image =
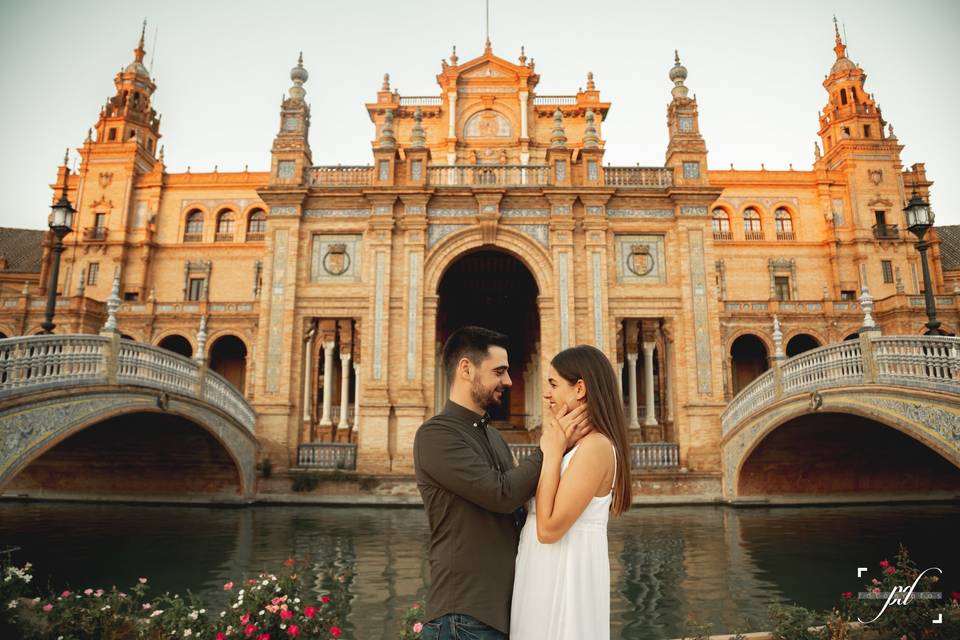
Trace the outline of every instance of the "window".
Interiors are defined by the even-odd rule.
[[[116,128],[110,128],[108,134],[108,141],[115,141],[117,136],[117,132]]]
[[[881,266],[883,275],[883,279],[885,283],[894,283],[894,274],[893,270],[892,261],[888,260],[881,260]]]
[[[390,176],[390,162],[387,160],[380,160],[378,163],[378,180],[382,182],[384,181],[388,181]]]
[[[192,301],[198,301],[202,299],[205,282],[205,278],[192,278],[189,279],[188,285],[187,300]]]
[[[249,215],[246,239],[249,240],[262,240],[264,236],[266,224],[266,217],[264,211],[260,209],[255,209]]]
[[[137,301],[139,298],[139,293],[135,291],[126,291],[123,297],[124,301]]]
[[[217,223],[215,241],[233,241],[234,221],[233,211],[225,210],[220,212],[217,219]]]
[[[865,138],[870,138],[871,136],[871,127],[869,124],[865,124],[863,128]]]
[[[86,285],[96,285],[97,283],[99,268],[99,263],[93,262],[95,263],[89,263],[87,267],[87,276]]]
[[[714,239],[719,240],[731,240],[732,236],[730,228],[730,223],[728,213],[723,209],[718,207],[713,210],[712,217],[712,227]]]
[[[187,214],[184,238],[184,242],[200,242],[202,239],[203,225],[203,213],[197,209]]]
[[[851,290],[841,290],[840,295],[840,301],[856,301],[856,292]]]
[[[842,129],[843,137],[845,138],[849,138],[850,136],[850,131],[849,127],[843,127]]]
[[[96,229],[101,229],[105,228],[106,224],[106,214],[99,212],[95,214],[95,225],[94,225]]]
[[[878,226],[885,226],[886,224],[885,215],[885,211],[879,210],[875,210],[875,221]]]
[[[792,218],[788,210],[782,207],[775,210],[775,221],[777,240],[795,240],[792,224]]]
[[[774,286],[776,299],[782,301],[786,301],[790,300],[790,278],[787,276],[774,276]]]
[[[422,178],[423,170],[423,161],[418,159],[419,160],[413,160],[411,164],[411,180],[416,181],[420,180]]]
[[[589,181],[595,181],[599,179],[599,166],[597,160],[588,160],[587,167],[587,176]]]
[[[846,90],[845,89],[841,89],[840,93],[841,103],[842,105],[846,105],[848,101],[847,96]]]
[[[683,177],[691,179],[698,179],[700,176],[700,166],[699,162],[683,162]]]
[[[745,239],[750,240],[762,240],[763,236],[759,212],[754,208],[751,207],[744,210],[743,216],[744,222],[744,229]]]
[[[567,166],[566,161],[562,160],[555,160],[555,174],[557,182],[562,182],[566,180],[567,170]]]

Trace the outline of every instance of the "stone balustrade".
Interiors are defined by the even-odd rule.
[[[660,189],[672,186],[673,182],[673,172],[671,168],[657,167],[623,167],[605,166],[603,170],[605,185],[617,187],[636,188],[651,188]]]
[[[631,443],[629,455],[631,470],[636,471],[655,469],[675,469],[679,467],[679,444],[670,442],[649,442],[645,443]],[[535,451],[539,449],[539,444],[509,444],[510,449],[519,462],[527,458]]]
[[[550,177],[549,167],[545,165],[436,165],[428,167],[428,183],[432,186],[543,186],[548,184]]]
[[[870,385],[888,385],[960,394],[960,338],[940,336],[904,336],[874,337],[862,332],[860,339],[822,347],[782,361],[774,361],[773,367],[753,381],[730,401],[721,418],[722,432],[725,436],[748,417],[787,397],[839,387]]]
[[[577,105],[577,95],[542,95],[533,97],[533,106],[548,105],[552,106],[555,105],[560,106]]]
[[[311,186],[330,187],[347,187],[368,186],[373,184],[374,172],[373,167],[368,165],[352,166],[336,165],[338,166],[316,166],[309,169],[310,182]]]
[[[335,469],[356,470],[356,444],[342,443],[305,443],[298,446],[297,466],[304,468],[327,469]]]
[[[101,385],[121,385],[150,388],[200,400],[231,416],[253,434],[256,415],[242,394],[223,377],[197,362],[161,348],[108,336],[76,335],[43,335],[0,339],[0,401],[21,394],[54,389]]]

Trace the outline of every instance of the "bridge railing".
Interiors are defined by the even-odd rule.
[[[725,435],[749,416],[783,398],[802,393],[850,385],[884,384],[960,394],[960,338],[940,336],[871,336],[865,333],[858,340],[825,346],[782,361],[774,361],[772,368],[761,375],[734,397],[721,416],[722,432]]]
[[[357,445],[350,443],[305,443],[298,445],[298,453],[297,466],[307,468],[356,470],[356,453]]]
[[[631,443],[628,456],[630,461],[631,469],[635,471],[653,469],[674,469],[679,467],[679,444],[669,442],[648,442],[646,443]],[[509,448],[519,462],[528,457],[540,447],[536,444],[510,444]]]
[[[241,393],[223,377],[197,362],[160,348],[110,336],[73,334],[30,336],[0,339],[0,400],[20,394],[57,388],[115,384],[147,387],[204,401],[231,416],[253,434],[256,415]]]

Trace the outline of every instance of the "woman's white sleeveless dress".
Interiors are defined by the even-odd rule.
[[[607,526],[613,490],[604,497],[593,497],[581,515],[559,541],[552,544],[543,544],[537,541],[535,499],[529,500],[527,520],[521,532],[516,562],[514,588],[512,597],[510,635],[511,640],[570,640],[577,639],[608,640],[610,636],[609,606],[610,590]],[[564,456],[561,465],[561,477],[578,449],[579,444]]]

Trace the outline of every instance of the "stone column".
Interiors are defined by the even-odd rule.
[[[629,391],[628,398],[628,412],[629,428],[634,429],[639,429],[637,393],[637,382],[636,378],[637,368],[637,360],[638,358],[636,353],[627,353],[626,357],[628,370],[628,387]]]
[[[665,421],[673,424],[674,416],[673,388],[674,384],[672,379],[674,374],[673,355],[673,351],[674,347],[672,337],[666,330],[664,333],[664,363],[665,399],[666,403],[665,410]],[[673,429],[674,433],[677,430]]]
[[[644,381],[645,403],[645,417],[644,426],[657,426],[655,413],[654,390],[653,361],[653,351],[656,343],[644,341],[642,345],[644,360]]]
[[[349,399],[348,401],[349,393],[350,368],[351,353],[340,353],[341,368],[340,420],[339,418],[338,430],[347,430],[349,427],[348,419]]]
[[[528,138],[528,111],[527,106],[528,96],[528,92],[522,91],[518,93],[520,107],[521,129],[520,138]]]
[[[324,356],[324,380],[322,406],[322,414],[320,422],[320,426],[331,426],[332,390],[333,354],[335,344],[333,341],[323,342]]]
[[[312,418],[312,365],[314,354],[314,348],[316,332],[316,327],[311,325],[304,338],[304,378],[303,401],[303,422],[309,422]]]
[[[353,433],[357,433],[358,431],[360,415],[360,379],[361,381],[360,372],[360,364],[355,361],[353,365],[355,385],[354,417],[352,429]]]

